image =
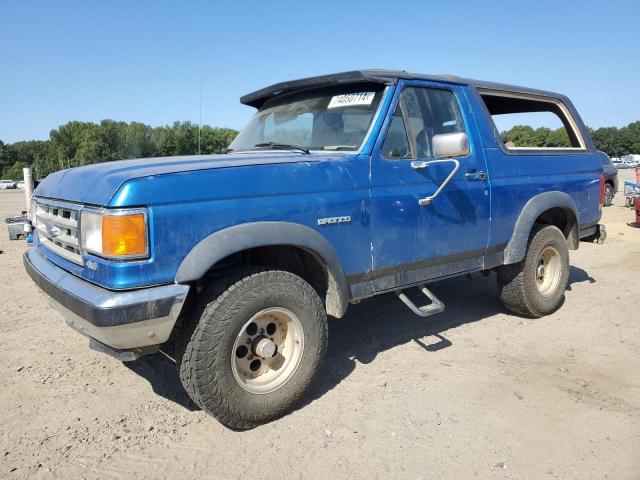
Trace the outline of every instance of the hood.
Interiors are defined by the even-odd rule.
[[[50,174],[39,184],[34,193],[36,196],[101,206],[108,205],[112,197],[126,181],[138,178],[202,170],[274,164],[306,162],[315,162],[340,158],[344,158],[346,152],[314,153],[308,155],[297,152],[262,152],[215,155],[183,156],[147,158],[105,162],[61,171]]]

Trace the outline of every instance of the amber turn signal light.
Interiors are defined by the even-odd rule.
[[[147,254],[147,241],[145,219],[144,214],[140,213],[135,214],[121,215],[107,215],[102,218],[102,252],[104,256],[115,257],[140,256]]]

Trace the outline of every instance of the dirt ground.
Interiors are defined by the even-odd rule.
[[[497,299],[494,276],[453,279],[433,285],[433,291],[447,304],[447,311],[427,320],[414,317],[392,294],[351,306],[347,318],[331,321],[329,358],[318,384],[303,407],[278,421],[244,433],[231,432],[193,406],[180,387],[173,363],[159,354],[128,365],[88,349],[88,340],[68,328],[24,272],[21,259],[26,242],[10,242],[4,226],[0,232],[0,372],[0,478],[16,478],[270,478],[401,478],[636,479],[640,478],[640,228],[633,227],[634,211],[623,207],[623,196],[619,191],[614,206],[604,209],[603,220],[610,234],[604,246],[583,243],[578,251],[571,252],[572,267],[565,305],[554,315],[533,321],[508,314]],[[0,219],[20,212],[24,199],[22,192],[0,191]],[[622,179],[631,179],[631,170],[620,171]]]

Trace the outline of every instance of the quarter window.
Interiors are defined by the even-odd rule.
[[[434,158],[432,146],[434,135],[466,131],[457,100],[452,92],[448,90],[418,87],[408,87],[403,90],[395,110],[394,115],[381,152],[383,157],[391,159],[408,158]],[[402,137],[408,144],[409,151],[403,156],[400,144]],[[402,119],[403,125],[399,124]]]
[[[575,121],[564,104],[559,100],[535,95],[479,90],[480,95],[500,135],[500,139],[507,150],[528,149],[548,149],[585,148],[585,144]]]

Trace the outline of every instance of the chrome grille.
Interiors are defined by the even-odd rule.
[[[41,244],[46,248],[66,259],[77,264],[82,264],[82,259],[80,248],[79,215],[80,215],[79,206],[57,203],[46,203],[39,201],[36,206],[35,219],[35,224]]]

